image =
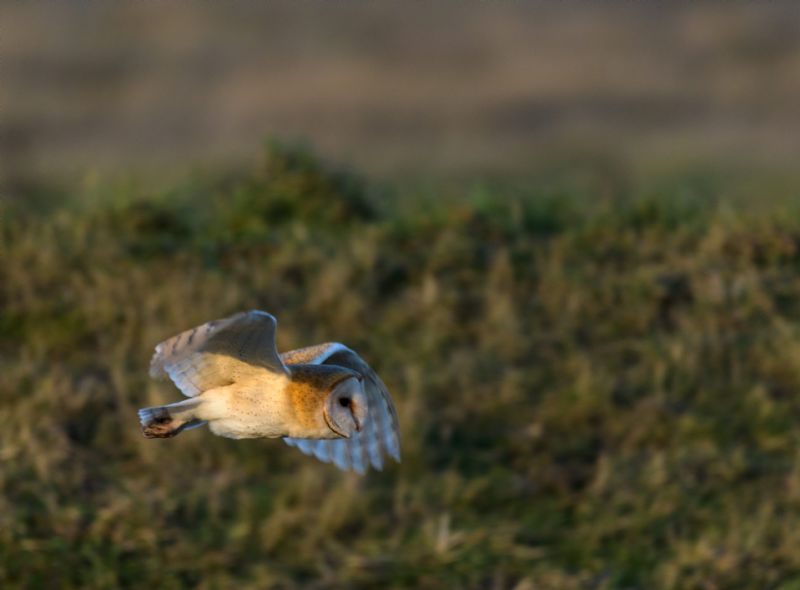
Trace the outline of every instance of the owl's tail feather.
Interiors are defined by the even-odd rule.
[[[144,436],[148,438],[168,438],[176,436],[182,431],[204,425],[207,422],[197,419],[194,415],[194,411],[201,401],[197,399],[191,399],[163,406],[144,408],[138,411],[139,418]]]

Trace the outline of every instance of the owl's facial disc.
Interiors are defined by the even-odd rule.
[[[366,396],[364,392],[361,379],[354,377],[348,377],[335,385],[328,397],[323,412],[324,417],[329,428],[341,437],[348,438],[363,428],[368,409]]]

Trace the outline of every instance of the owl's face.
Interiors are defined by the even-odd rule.
[[[367,398],[363,388],[362,379],[354,376],[338,382],[332,389],[323,408],[323,415],[326,423],[333,432],[342,437],[349,438],[355,432],[361,431],[368,413]]]

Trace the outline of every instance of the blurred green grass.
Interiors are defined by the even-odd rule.
[[[30,189],[31,199],[2,203],[0,226],[0,583],[3,588],[270,588],[704,588],[799,588],[800,584],[800,460],[798,437],[800,370],[800,219],[793,186],[731,169],[652,170],[640,175],[612,162],[565,161],[513,182],[502,178],[443,186],[374,187],[298,148],[272,145],[257,171],[194,178],[159,192],[142,195],[134,184]],[[360,478],[303,456],[277,441],[228,441],[197,430],[167,442],[142,439],[135,409],[179,398],[173,387],[148,382],[146,367],[153,344],[185,328],[246,308],[264,308],[278,316],[280,350],[331,339],[346,341],[374,365],[393,392],[402,423],[403,464]]]

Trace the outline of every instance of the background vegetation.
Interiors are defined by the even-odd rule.
[[[792,186],[716,168],[639,172],[603,159],[565,160],[533,172],[531,178],[443,184],[436,192],[417,186],[367,184],[300,149],[272,146],[252,172],[210,177],[198,175],[148,195],[131,183],[46,188],[26,185],[23,199],[3,201],[0,216],[0,583],[3,588],[334,588],[765,588],[800,589],[800,401],[800,274],[800,226]],[[394,394],[402,425],[403,463],[363,477],[342,473],[272,440],[230,441],[195,430],[167,442],[142,438],[135,409],[179,398],[176,389],[147,380],[151,346],[181,329],[246,308],[264,308],[278,316],[280,350],[338,338],[357,349],[377,368]]]

